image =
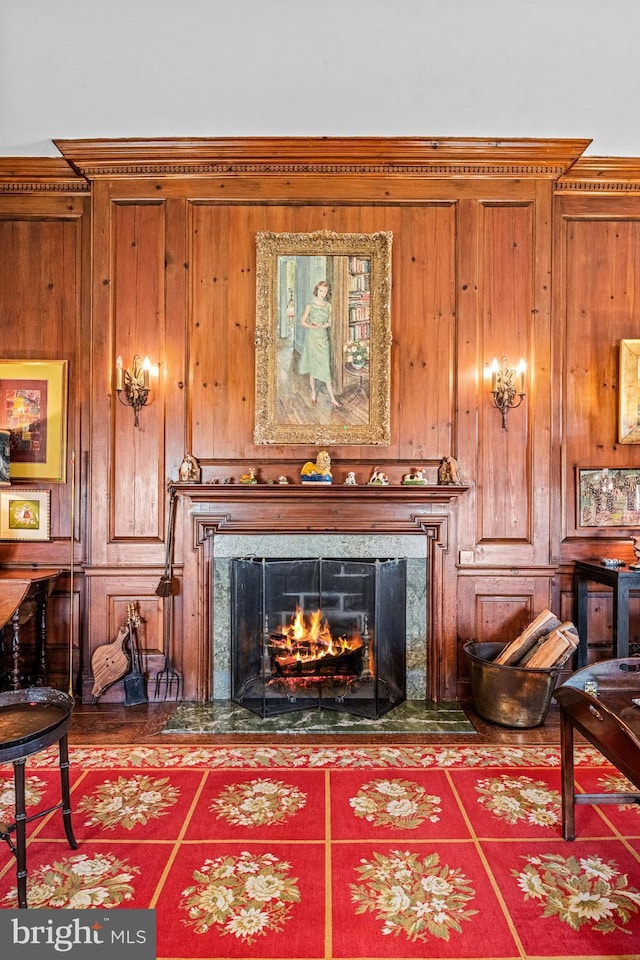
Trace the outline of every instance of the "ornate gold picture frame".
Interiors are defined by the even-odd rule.
[[[260,444],[298,444],[389,445],[391,321],[390,317],[392,233],[388,232],[369,234],[343,234],[321,231],[312,233],[279,234],[265,231],[257,234],[256,404],[254,443]]]
[[[620,340],[619,373],[619,419],[618,442],[626,444],[631,443],[640,443],[640,339]]]
[[[49,482],[66,482],[66,466],[68,360],[33,361],[29,360],[1,360],[0,365],[0,427],[10,433],[10,480],[45,480]]]

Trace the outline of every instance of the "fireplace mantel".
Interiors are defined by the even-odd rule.
[[[423,516],[433,514],[434,510],[449,508],[469,487],[464,485],[410,486],[279,484],[203,484],[183,483],[172,486],[177,494],[191,502],[197,533],[195,545],[203,534],[208,536],[215,532],[257,531],[262,532],[375,532],[394,533],[419,532]],[[200,526],[205,512],[216,529]]]
[[[182,568],[183,620],[182,664],[185,700],[208,701],[212,694],[212,625],[215,614],[212,602],[214,540],[219,535],[243,533],[260,535],[272,533],[409,534],[425,537],[428,575],[427,604],[428,641],[427,646],[428,678],[427,697],[434,702],[453,701],[456,697],[457,668],[456,539],[457,499],[470,488],[462,485],[430,486],[329,485],[320,487],[298,484],[278,485],[204,484],[180,483],[173,485],[180,505],[177,528],[181,533],[181,557],[177,557],[177,569]]]

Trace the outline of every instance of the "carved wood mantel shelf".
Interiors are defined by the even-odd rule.
[[[212,697],[212,625],[215,612],[212,608],[213,542],[215,536],[236,533],[271,533],[412,534],[426,537],[428,590],[427,697],[434,702],[455,700],[457,667],[456,590],[456,502],[469,488],[465,486],[349,486],[275,485],[200,484],[181,483],[173,485],[181,505],[178,525],[182,532],[184,635],[182,654],[185,699],[207,701]]]

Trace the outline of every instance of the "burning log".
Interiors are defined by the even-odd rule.
[[[345,633],[333,637],[327,622],[322,623],[322,615],[320,610],[306,617],[298,606],[289,628],[280,628],[269,634],[267,647],[271,662],[271,674],[278,677],[313,676],[359,676],[362,670],[364,644],[361,637],[348,637]]]

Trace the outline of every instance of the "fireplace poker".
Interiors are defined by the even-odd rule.
[[[177,591],[178,585],[177,580],[173,576],[173,548],[176,490],[171,485],[168,513],[168,525],[166,542],[165,567],[163,574],[156,589],[156,594],[164,598],[163,611],[163,647],[164,661],[163,668],[156,674],[155,683],[155,700],[159,699],[160,691],[164,689],[164,700],[175,692],[174,699],[178,699],[180,690],[181,680],[180,674],[172,667],[170,658],[173,610],[173,597]]]

